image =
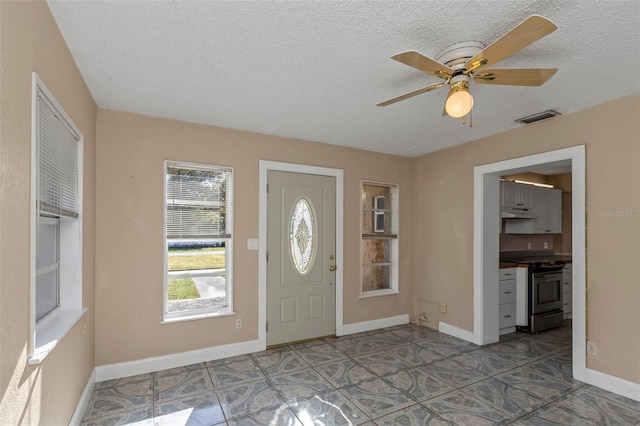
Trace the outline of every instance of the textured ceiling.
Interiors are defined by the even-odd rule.
[[[51,10],[96,101],[100,107],[402,155],[417,156],[521,126],[513,120],[551,108],[564,114],[640,92],[640,1],[563,0],[512,1],[468,0],[349,2],[323,1],[278,2],[274,1],[49,1]],[[477,40],[488,45],[532,14],[544,15],[559,27],[555,32],[499,63],[499,68],[560,68],[554,77],[541,87],[491,86],[472,83],[471,91],[475,99],[472,128],[441,114],[447,91],[443,88],[383,108],[374,106],[378,102],[441,80],[389,59],[396,53],[412,49],[432,58],[443,48],[458,41]]]

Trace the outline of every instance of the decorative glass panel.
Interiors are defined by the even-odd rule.
[[[313,265],[316,253],[316,218],[313,208],[305,198],[301,198],[296,203],[292,211],[290,222],[290,252],[293,264],[297,272],[303,275],[309,272]]]

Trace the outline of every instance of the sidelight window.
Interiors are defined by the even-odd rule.
[[[391,294],[398,292],[398,270],[397,266],[398,254],[398,185],[369,182],[362,182],[362,239],[361,243],[362,263],[361,293],[363,297]]]

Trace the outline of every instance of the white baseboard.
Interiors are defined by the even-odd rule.
[[[93,386],[96,381],[96,372],[95,367],[90,376],[83,392],[81,396],[71,419],[69,423],[70,426],[74,426],[79,425],[82,420],[85,411],[90,399]]]
[[[594,370],[587,368],[586,373],[585,382],[589,384],[640,402],[640,384],[629,381]]]
[[[184,352],[162,356],[148,358],[106,365],[96,367],[95,381],[99,382],[172,368],[223,358],[251,353],[261,351],[267,349],[257,340],[224,345]]]
[[[476,335],[472,332],[460,328],[443,322],[439,322],[439,331],[444,333],[461,339],[470,342],[474,344],[480,344],[476,340]]]
[[[409,324],[409,314],[397,316],[379,319],[344,325],[342,329],[342,335],[346,335],[369,331],[400,325]]]

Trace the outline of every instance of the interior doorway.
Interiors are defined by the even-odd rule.
[[[496,266],[499,262],[500,193],[499,180],[501,175],[522,173],[536,167],[550,167],[571,165],[572,187],[572,239],[573,288],[572,301],[573,305],[572,340],[573,378],[585,382],[586,370],[586,292],[585,187],[585,147],[583,145],[560,150],[474,167],[474,331],[466,336],[459,336],[480,345],[498,341],[498,317],[494,315],[498,298],[498,271]]]

